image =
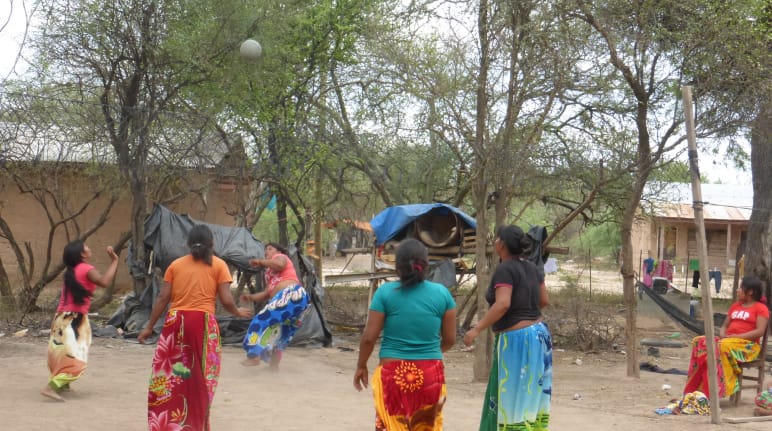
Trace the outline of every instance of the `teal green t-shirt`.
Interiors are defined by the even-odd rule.
[[[455,301],[445,286],[434,282],[424,281],[416,285],[403,289],[400,282],[387,282],[376,290],[371,303],[370,310],[385,313],[382,342],[379,357],[415,360],[424,359],[443,359],[440,347],[440,335],[442,319],[446,311],[455,308]]]

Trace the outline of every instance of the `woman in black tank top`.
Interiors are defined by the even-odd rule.
[[[533,263],[523,258],[531,249],[532,241],[517,225],[502,226],[497,230],[494,247],[501,261],[494,271],[485,296],[490,308],[480,321],[464,335],[464,343],[469,347],[482,331],[491,327],[495,333],[493,360],[481,418],[480,431],[493,431],[503,429],[521,429],[548,430],[552,381],[552,345],[550,332],[542,320],[541,309],[549,304],[543,277]],[[524,345],[528,350],[523,353]]]

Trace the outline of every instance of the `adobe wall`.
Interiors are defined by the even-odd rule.
[[[39,276],[46,257],[50,223],[43,207],[27,194],[22,194],[19,189],[7,178],[0,174],[0,213],[11,229],[18,244],[29,243],[33,253],[35,265],[35,275]],[[206,203],[200,197],[194,196],[166,206],[173,211],[189,215],[195,219],[215,224],[234,226],[234,218],[225,212],[233,208],[237,199],[236,188],[231,185],[218,183],[210,180],[211,185],[205,199]],[[87,244],[93,251],[92,263],[101,271],[110,263],[104,247],[114,244],[122,233],[130,229],[131,205],[130,196],[127,189],[111,211],[107,222],[87,240]],[[15,255],[6,238],[0,238],[0,257],[14,289],[21,285],[21,276]],[[81,232],[91,227],[108,201],[107,198],[98,198],[79,219]],[[120,262],[116,278],[116,292],[130,291],[132,284],[125,262],[127,254],[125,250],[120,254]],[[64,233],[59,232],[50,251],[52,267],[60,262],[62,249],[66,241]],[[77,196],[77,190],[85,190],[77,182],[77,178],[72,180],[68,200],[72,208],[77,208],[85,202],[84,196]],[[61,281],[57,280],[49,285],[48,289],[59,288]],[[198,175],[197,181],[205,181],[204,175]],[[152,211],[152,203],[149,203],[148,211]]]

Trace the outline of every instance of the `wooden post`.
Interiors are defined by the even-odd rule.
[[[688,150],[692,187],[694,217],[697,230],[697,239],[703,312],[703,317],[708,360],[708,374],[710,394],[711,422],[715,424],[721,424],[717,377],[717,360],[715,352],[715,345],[712,303],[708,273],[708,259],[703,211],[703,203],[701,193],[701,187],[693,112],[691,86],[682,87],[686,126],[687,132]]]
[[[366,319],[365,323],[366,325],[369,318],[369,308],[371,304],[374,293],[379,284],[379,280],[375,278],[370,280],[366,313]],[[374,274],[376,271],[376,256],[377,250],[376,241],[374,238],[371,250],[371,274]]]
[[[589,260],[588,265],[589,263],[589,300],[592,301],[592,252],[591,248],[588,248],[588,252]]]

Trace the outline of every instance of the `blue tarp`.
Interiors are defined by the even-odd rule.
[[[414,204],[389,207],[373,217],[370,223],[376,238],[376,246],[382,245],[387,241],[395,237],[408,225],[421,216],[440,207],[440,213],[444,211],[456,213],[469,227],[476,229],[476,221],[471,217],[459,209],[450,205],[438,203],[432,204]]]

